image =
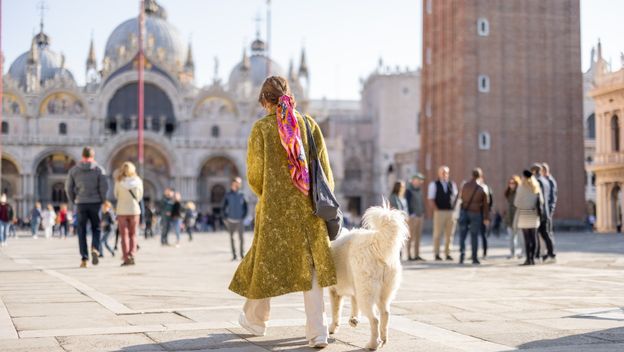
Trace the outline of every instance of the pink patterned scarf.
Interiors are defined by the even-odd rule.
[[[282,146],[283,146],[287,153],[288,165],[292,181],[296,188],[306,195],[308,195],[309,189],[309,176],[308,167],[298,124],[298,121],[295,115],[290,96],[283,95],[279,100],[276,110],[277,124]]]

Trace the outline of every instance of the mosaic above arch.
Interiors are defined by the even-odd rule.
[[[227,99],[220,97],[210,96],[201,100],[195,107],[193,117],[209,117],[214,118],[218,117],[235,116],[237,115],[237,110],[233,102]]]
[[[8,115],[23,115],[25,112],[25,108],[24,104],[20,98],[10,93],[3,93],[3,114]]]
[[[81,100],[75,96],[64,92],[51,93],[46,97],[40,106],[39,112],[41,116],[54,115],[61,115],[82,114],[85,110],[84,106]]]

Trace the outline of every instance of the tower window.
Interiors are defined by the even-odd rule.
[[[218,126],[213,126],[211,130],[211,134],[213,138],[218,138],[220,135],[220,130]]]
[[[487,19],[485,18],[479,18],[477,22],[477,29],[479,36],[488,36],[490,31],[489,27],[489,23]]]
[[[9,126],[8,122],[4,121],[2,123],[1,130],[2,134],[8,134],[9,132]]]
[[[433,0],[427,0],[426,3],[426,10],[427,14],[431,14],[433,9],[432,10],[432,6]]]
[[[426,51],[426,64],[431,64],[432,55],[431,48],[427,48]]]
[[[66,135],[67,133],[67,126],[65,122],[59,124],[59,134],[62,135]]]
[[[620,131],[619,118],[617,115],[613,115],[611,119],[611,142],[612,148],[611,148],[613,152],[619,152],[620,150]]]
[[[480,150],[489,150],[491,146],[491,138],[489,133],[487,132],[481,132],[478,137],[479,139],[478,141]]]
[[[486,93],[490,91],[490,81],[489,76],[485,75],[480,75],[478,79],[478,86],[479,92],[481,92]]]
[[[428,118],[432,117],[432,110],[431,103],[429,102],[427,102],[425,109],[425,114]]]

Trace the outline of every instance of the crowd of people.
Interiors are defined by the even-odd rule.
[[[537,260],[545,263],[555,261],[553,220],[557,199],[557,184],[547,163],[535,163],[520,175],[511,176],[504,194],[507,203],[495,209],[492,187],[486,184],[483,172],[480,168],[475,168],[470,178],[459,187],[450,179],[450,168],[442,165],[438,171],[438,178],[427,185],[426,198],[433,212],[433,252],[435,261],[454,261],[451,252],[454,235],[457,229],[459,233],[459,263],[463,264],[466,259],[466,239],[470,237],[471,250],[470,258],[473,264],[480,264],[478,249],[481,241],[482,258],[486,258],[488,249],[488,236],[492,233],[500,233],[501,226],[505,226],[509,243],[509,251],[508,259],[521,258],[525,259],[522,265],[534,265]],[[420,255],[420,243],[425,207],[424,176],[418,172],[411,179],[407,187],[402,180],[395,183],[389,198],[390,206],[406,213],[410,230],[410,237],[403,250],[408,261],[425,261]],[[444,238],[444,257],[441,256],[440,246]]]

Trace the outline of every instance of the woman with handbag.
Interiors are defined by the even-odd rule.
[[[141,213],[140,200],[143,196],[143,183],[136,173],[136,169],[133,163],[125,161],[117,172],[114,190],[114,195],[117,200],[117,207],[116,209],[118,229],[122,244],[123,261],[122,266],[135,265],[135,257],[137,249],[137,238],[136,233],[139,222],[139,218]]]
[[[540,210],[544,200],[539,184],[533,175],[529,170],[524,170],[522,176],[522,181],[516,191],[514,202],[516,209],[514,220],[515,228],[522,230],[524,236],[526,260],[522,265],[535,265],[534,259],[535,255],[537,239],[536,235],[536,231],[540,224]]]
[[[311,347],[322,348],[327,346],[328,330],[324,320],[323,288],[336,284],[336,273],[330,250],[327,225],[321,217],[315,215],[311,195],[309,164],[316,156],[325,174],[329,187],[333,189],[333,178],[322,132],[314,120],[307,116],[303,116],[295,110],[296,103],[285,77],[273,76],[266,79],[261,88],[259,102],[267,110],[267,115],[254,123],[248,142],[247,167],[247,178],[252,191],[258,196],[252,245],[240,264],[228,289],[247,298],[238,323],[252,334],[261,336],[265,334],[270,308],[270,298],[293,292],[303,291],[306,316],[306,337]],[[306,124],[308,124],[317,149],[317,156],[308,155],[309,143]]]

